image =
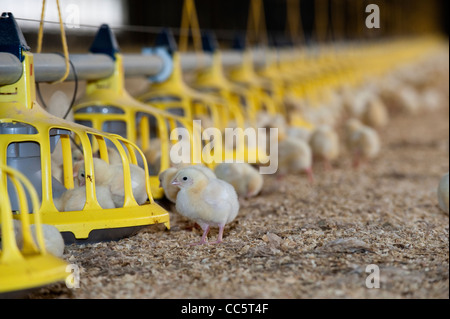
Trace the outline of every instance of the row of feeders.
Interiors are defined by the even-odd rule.
[[[207,88],[199,86],[190,87],[184,81],[183,73],[180,54],[177,50],[175,42],[172,35],[169,31],[165,31],[159,35],[156,46],[164,48],[171,54],[173,63],[173,72],[166,80],[151,84],[150,89],[145,93],[137,98],[144,103],[169,112],[179,114],[192,121],[196,120],[200,120],[203,129],[208,128],[215,128],[224,133],[226,128],[244,128],[249,126],[246,120],[254,117],[249,117],[240,99],[236,99],[231,95],[231,91],[226,88],[209,87]],[[258,158],[258,149],[256,145],[251,145],[245,141],[244,131],[238,130],[236,133],[236,143],[225,144],[220,161],[231,160],[248,161],[249,158]],[[217,69],[217,63],[213,58],[213,62],[210,68]],[[213,167],[217,163],[208,157],[207,162],[212,162]],[[264,154],[260,155],[259,159],[265,160]],[[213,149],[209,155],[213,157],[215,149]],[[256,127],[256,123],[252,123],[251,127]]]
[[[216,147],[199,159],[198,149],[206,145],[219,145],[226,150],[219,160],[246,160],[251,157],[263,162],[267,161],[257,145],[247,144],[243,131],[238,131],[236,145],[225,145],[223,140],[217,141],[205,136],[205,130],[211,126],[222,133],[228,128],[257,128],[258,114],[262,112],[274,116],[283,116],[289,125],[313,130],[314,126],[303,118],[301,112],[291,114],[285,107],[284,99],[288,96],[307,101],[310,107],[319,107],[328,97],[327,92],[340,87],[344,82],[354,87],[362,85],[368,76],[376,77],[388,72],[397,65],[419,58],[434,48],[440,42],[433,39],[424,39],[378,43],[372,46],[363,44],[331,48],[322,47],[299,50],[288,49],[269,52],[264,64],[255,68],[254,53],[242,45],[235,46],[242,55],[241,64],[228,68],[224,67],[223,56],[213,36],[209,34],[203,35],[203,48],[211,63],[197,70],[192,82],[186,83],[183,76],[182,55],[178,52],[170,33],[164,32],[159,36],[156,49],[151,49],[151,55],[157,50],[171,66],[163,76],[153,80],[148,92],[134,99],[125,89],[125,60],[109,27],[105,25],[101,26],[90,49],[91,53],[108,56],[112,62],[112,73],[107,76],[88,78],[85,95],[73,107],[75,123],[52,116],[37,103],[35,85],[37,64],[11,13],[4,13],[0,19],[0,54],[6,53],[14,57],[11,61],[20,65],[18,74],[17,67],[11,77],[0,76],[0,222],[2,251],[0,249],[0,293],[31,288],[62,279],[67,275],[62,269],[66,263],[47,255],[38,231],[38,244],[32,242],[29,231],[30,225],[43,223],[55,226],[62,234],[66,243],[75,243],[118,239],[130,235],[142,227],[161,223],[170,228],[169,213],[154,201],[165,196],[159,185],[158,175],[172,165],[171,147],[182,141],[188,141],[189,152],[187,158],[181,158],[184,163],[206,163],[213,169]],[[14,220],[21,220],[24,245],[20,248],[14,239]],[[114,195],[110,183],[103,184],[104,180],[111,172],[118,178]],[[135,189],[137,171],[141,172],[140,194]],[[105,186],[110,189],[111,201],[105,204]],[[202,126],[196,125],[195,120],[202,120]],[[24,192],[21,182],[29,192]],[[61,159],[57,166],[55,158]]]

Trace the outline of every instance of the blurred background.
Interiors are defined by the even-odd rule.
[[[391,37],[436,32],[440,32],[448,35],[448,1],[438,0],[300,0],[300,12],[299,39],[305,43],[312,43],[318,39],[315,32],[317,24],[317,12],[322,12],[320,16],[328,31],[322,31],[322,41],[358,40]],[[154,0],[150,1],[132,0],[60,0],[62,16],[65,22],[70,52],[86,52],[99,24],[106,23],[113,27],[121,47],[123,51],[139,51],[141,47],[153,45],[156,35],[164,27],[171,28],[176,36],[180,33],[183,0]],[[195,0],[201,29],[214,30],[222,47],[228,47],[237,33],[246,31],[249,14],[250,0]],[[18,21],[32,50],[36,48],[37,34],[42,5],[42,1],[32,0],[0,0],[0,8],[2,12],[12,12]],[[287,33],[287,0],[264,0],[264,9],[266,17],[266,26],[270,43],[283,43]],[[45,20],[44,51],[60,51],[58,15],[54,1],[47,1]],[[368,4],[377,4],[380,8],[381,29],[367,29],[364,24],[366,16],[365,9]]]

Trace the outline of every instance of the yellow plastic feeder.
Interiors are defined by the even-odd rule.
[[[196,72],[195,79],[191,85],[196,90],[219,97],[226,101],[227,108],[232,116],[231,119],[234,123],[235,127],[243,129],[250,128],[257,128],[256,122],[258,111],[262,111],[266,109],[262,104],[258,104],[254,94],[247,88],[234,83],[227,79],[224,73],[220,51],[216,50],[215,40],[210,38],[210,34],[205,34],[204,39],[204,50],[211,53],[212,51],[212,61],[211,65]],[[249,145],[244,142],[244,135],[240,136],[241,143],[238,144],[242,147],[231,152],[226,152],[224,160],[232,160],[249,161],[249,159],[257,159],[257,162],[268,162],[268,155],[258,151],[257,145]]]
[[[267,79],[261,78],[254,72],[252,52],[248,50],[246,51],[242,51],[243,62],[236,67],[231,68],[228,72],[228,76],[230,80],[246,88],[251,91],[255,99],[258,110],[264,110],[273,115],[279,114],[286,115],[285,109],[283,107],[283,102],[282,97],[280,94],[281,90],[278,89],[275,84]]]
[[[224,129],[228,123],[230,115],[224,100],[214,96],[202,93],[191,88],[184,82],[180,54],[177,50],[173,36],[167,29],[157,36],[156,48],[143,48],[143,54],[153,54],[155,50],[164,50],[167,54],[171,56],[172,69],[170,75],[162,79],[157,77],[150,78],[151,84],[147,92],[137,97],[138,100],[157,108],[185,117],[190,120],[203,119],[207,119],[209,123],[202,124],[211,124],[220,129]]]
[[[216,128],[223,132],[231,121],[235,121],[240,128],[246,124],[243,115],[238,112],[232,112],[232,107],[226,106],[226,102],[219,97],[203,93],[190,88],[183,82],[179,53],[173,53],[174,70],[168,79],[162,82],[152,84],[149,91],[138,97],[138,100],[151,106],[170,113],[178,113],[188,121],[201,120],[202,130],[212,127]],[[212,168],[218,163],[214,161],[209,161],[202,158],[202,162],[206,162]],[[221,161],[229,156],[226,155],[220,159]]]
[[[68,264],[64,261],[52,255],[46,251],[41,224],[41,217],[39,213],[39,203],[38,196],[32,185],[23,174],[0,163],[0,297],[13,297],[29,290],[58,282],[64,281],[68,275],[66,268]],[[7,183],[11,184],[19,200],[19,209],[13,213],[9,197]],[[36,243],[30,229],[31,222],[28,207],[27,195],[31,197],[33,216],[36,229]],[[20,238],[16,234],[15,229],[20,230],[22,234]]]
[[[132,142],[118,135],[106,133],[98,130],[60,119],[46,112],[36,101],[36,96],[33,57],[12,15],[8,17],[4,14],[0,21],[3,25],[12,26],[12,38],[16,39],[17,49],[12,50],[23,66],[23,73],[20,79],[14,84],[0,86],[0,164],[10,166],[26,174],[35,188],[41,200],[41,204],[38,210],[43,223],[53,225],[62,233],[66,243],[89,240],[97,240],[117,239],[132,234],[137,228],[162,222],[169,229],[170,221],[168,212],[154,202],[148,174],[148,167],[142,151]],[[93,160],[94,153],[99,150],[99,157],[109,162],[107,144],[115,146],[122,160],[124,179],[124,206],[113,209],[102,209],[96,197],[96,187]],[[74,146],[71,142],[71,136],[78,140],[83,153],[85,166],[86,202],[82,211],[71,211],[59,212],[53,200],[58,198],[67,190],[74,188],[72,153]],[[138,164],[141,159],[146,173],[146,188],[148,200],[144,205],[138,205],[133,195],[131,183],[130,164]],[[63,162],[63,177],[59,181],[53,176],[52,157],[57,142],[61,143]],[[36,218],[32,213],[30,217],[32,221]]]
[[[207,119],[208,124],[202,123],[202,128],[206,129],[211,126],[218,129],[223,133],[227,127],[246,128],[246,120],[245,115],[236,103],[231,103],[219,95],[193,89],[184,82],[180,58],[180,54],[176,49],[172,36],[167,32],[163,32],[159,37],[156,45],[167,47],[172,56],[173,62],[173,71],[169,77],[163,81],[151,83],[149,91],[137,98],[150,105],[164,110],[170,112],[175,112],[181,108],[182,115],[191,121],[201,119]],[[255,150],[246,146],[244,133],[239,131],[237,137],[239,143],[238,149],[229,149],[222,145],[223,154],[220,158],[214,157],[214,150],[209,154],[204,154],[208,157],[202,159],[212,167],[221,162],[230,159],[245,161],[252,157],[251,156],[256,155]],[[266,156],[261,155],[265,161]],[[211,142],[208,139],[205,144]]]
[[[233,83],[226,78],[223,70],[221,53],[217,51],[212,54],[212,62],[211,66],[197,72],[195,80],[192,85],[198,90],[219,96],[227,101],[227,105],[232,106],[242,111],[240,111],[251,124],[255,123],[258,110],[263,109],[256,102],[255,98],[251,91],[234,83]]]
[[[170,167],[169,148],[171,143],[176,144],[175,140],[170,141],[170,134],[173,130],[182,127],[189,131],[189,138],[193,141],[197,136],[192,124],[186,117],[178,116],[140,102],[129,95],[124,86],[124,74],[122,56],[117,45],[113,34],[107,25],[102,25],[98,32],[91,51],[97,53],[107,53],[115,60],[114,73],[109,77],[104,79],[88,81],[85,95],[77,101],[74,107],[74,118],[76,122],[98,130],[113,133],[125,137],[131,142],[136,144],[145,152],[151,148],[154,141],[158,138],[160,142],[161,159],[159,168],[151,172],[150,183],[153,196],[157,199],[164,197],[164,190],[159,187],[159,173]]]

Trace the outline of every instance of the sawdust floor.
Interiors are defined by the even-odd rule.
[[[289,176],[280,181],[268,176],[262,194],[258,197],[241,203],[242,207],[237,219],[226,228],[224,244],[188,248],[187,244],[200,239],[202,231],[188,228],[192,224],[174,212],[171,217],[171,231],[166,230],[162,225],[150,226],[132,237],[114,242],[67,246],[64,257],[68,262],[77,264],[81,269],[81,288],[70,290],[62,283],[43,288],[31,294],[30,298],[293,298],[449,298],[449,217],[438,209],[436,195],[436,189],[441,176],[449,170],[448,147],[449,117],[448,108],[413,116],[397,116],[382,133],[384,151],[376,161],[358,171],[353,170],[345,153],[330,173],[321,172],[321,165],[316,166],[317,182],[311,187],[304,176]],[[374,264],[380,268],[381,289],[366,289],[366,266]],[[218,230],[213,230],[209,238],[216,238]]]

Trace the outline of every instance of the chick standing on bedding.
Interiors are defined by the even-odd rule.
[[[124,203],[125,192],[124,189],[124,183],[123,164],[116,164],[110,165],[104,160],[97,158],[93,158],[96,186],[104,186],[109,188],[116,207],[122,207]],[[148,197],[146,190],[146,181],[145,170],[138,166],[133,164],[130,164],[131,183],[133,194],[137,203],[141,205],[147,201]],[[74,165],[74,174],[77,178],[79,186],[85,186],[86,181],[84,161],[80,161]]]
[[[378,133],[373,129],[363,124],[357,119],[350,119],[346,124],[346,140],[347,146],[352,153],[353,157],[353,163],[355,168],[358,168],[360,165],[362,160],[372,159],[378,155],[381,149],[381,145]]]
[[[310,139],[310,144],[314,157],[324,160],[325,168],[327,169],[331,169],[331,162],[337,159],[340,153],[339,142],[339,138],[336,132],[330,126],[326,125],[321,125],[315,129]]]
[[[261,191],[264,181],[262,175],[254,168],[250,164],[246,163],[223,163],[216,166],[215,173],[218,178],[227,182],[233,186],[240,197],[248,198],[256,196]]]
[[[384,127],[389,123],[389,117],[388,112],[384,104],[380,98],[372,97],[367,103],[363,112],[362,117],[362,122],[366,125],[376,129]]]
[[[448,214],[449,214],[449,174],[447,173],[441,180],[438,189],[438,195],[439,205],[442,210]]]
[[[166,198],[173,203],[177,203],[176,202],[177,195],[180,190],[178,186],[171,184],[175,176],[179,169],[174,167],[171,167],[160,174],[159,177],[160,185],[164,190]],[[216,178],[216,176],[212,170],[203,165],[195,165],[189,167],[202,171],[206,175],[211,178]]]
[[[289,137],[279,142],[278,149],[278,166],[279,168],[278,173],[282,175],[291,174],[297,174],[305,172],[308,176],[309,183],[314,183],[314,176],[312,167],[313,163],[313,157],[311,148],[308,143],[302,140]]]
[[[178,186],[180,190],[177,196],[176,207],[177,211],[182,215],[198,223],[204,232],[201,241],[190,245],[202,245],[207,243],[207,236],[211,227],[219,227],[219,232],[218,239],[213,244],[221,243],[223,240],[223,234],[225,225],[233,221],[237,216],[239,209],[239,203],[237,194],[233,186],[226,182],[216,178],[207,177],[203,172],[191,167],[180,169],[171,184]]]

